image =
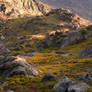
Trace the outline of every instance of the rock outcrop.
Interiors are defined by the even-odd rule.
[[[20,75],[20,74],[24,75],[28,74],[26,75],[34,76],[38,74],[39,72],[33,68],[33,66],[25,60],[25,59],[18,56],[14,56],[12,55],[10,50],[7,48],[3,42],[4,41],[0,41],[0,76],[5,77],[10,77],[14,75]]]
[[[79,53],[79,56],[84,57],[90,57],[91,59],[92,55],[92,45],[89,45],[88,47]]]
[[[36,46],[39,47],[47,48],[50,47],[66,47],[67,46],[76,44],[86,39],[86,36],[79,31],[75,31],[67,33],[61,32],[57,32],[59,31],[55,32],[54,34],[51,33],[47,34],[45,39],[39,42]]]
[[[46,38],[45,39],[40,41],[36,46],[37,47],[41,47],[46,48],[51,47],[55,47],[59,46],[60,47],[64,37],[67,35],[62,32],[55,31],[57,32],[53,33],[48,33],[46,34]]]
[[[6,17],[11,17],[9,16],[14,17],[23,16],[29,14],[27,15],[36,16],[43,15],[49,12],[50,11],[50,7],[48,5],[44,4],[41,2],[37,0],[0,0],[1,1],[0,4],[0,14],[3,13],[3,15],[8,16]]]
[[[77,79],[80,80],[84,80],[87,81],[85,80],[89,81],[87,80],[92,81],[92,77],[87,73],[88,74],[85,74],[79,78]]]
[[[66,36],[62,42],[62,45],[61,46],[63,47],[71,45],[76,44],[86,39],[85,35],[84,35],[80,32],[69,32],[67,36],[67,38]]]
[[[49,13],[45,14],[48,16],[52,14],[55,14],[59,17],[56,17],[60,20],[64,21],[68,23],[68,25],[65,25],[75,30],[79,28],[87,26],[87,25],[91,24],[89,21],[80,17],[76,14],[69,10],[67,9],[61,8],[59,9],[52,9]]]
[[[6,48],[5,44],[1,43],[0,44],[0,55],[8,56],[11,55],[10,50]]]
[[[68,77],[63,77],[54,87],[55,90],[57,90],[57,92],[87,92],[87,90],[89,87],[90,86],[83,82],[78,82],[70,80]]]
[[[38,74],[38,71],[34,70],[36,69],[33,69],[32,65],[27,62],[26,61],[25,59],[18,57],[9,56],[7,57],[2,56],[1,58],[0,56],[0,76],[5,77],[10,77],[14,75],[22,75],[20,74],[25,75],[27,75],[25,74],[32,76],[34,76]]]

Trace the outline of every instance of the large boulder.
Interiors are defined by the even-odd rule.
[[[86,35],[82,34],[82,32],[78,31],[73,31],[66,33],[67,32],[57,31],[53,33],[52,32],[47,34],[45,39],[40,41],[36,46],[37,47],[41,47],[45,48],[52,47],[65,47],[71,45],[77,44],[77,43],[81,42],[86,39]]]
[[[68,89],[68,92],[87,92],[87,91],[89,87],[90,86],[83,82],[75,82],[71,84]]]
[[[64,37],[66,37],[66,33],[65,33],[61,31],[54,31],[56,32],[51,32],[46,34],[46,38],[45,39],[40,41],[36,46],[37,47],[41,47],[45,48],[52,47],[61,47],[61,43],[62,43]]]
[[[77,79],[80,80],[87,80],[92,81],[92,77],[87,73],[88,74],[85,74],[79,78]]]
[[[54,89],[58,91],[59,92],[67,92],[67,90],[69,86],[72,82],[72,80],[71,80],[67,77],[63,77],[54,87]]]
[[[41,82],[48,81],[55,81],[56,79],[56,77],[54,75],[50,74],[46,74],[46,76],[45,74],[41,80]]]
[[[1,58],[0,56],[0,75],[3,77],[10,77],[14,75],[22,75],[20,74],[25,75],[27,75],[25,74],[32,76],[34,76],[38,74],[38,71],[33,68],[32,65],[27,62],[26,61],[26,60],[17,56],[17,57],[10,56],[4,57],[6,56],[2,56]]]
[[[80,32],[69,32],[67,36],[67,38],[66,36],[62,42],[62,45],[60,46],[65,47],[71,45],[76,44],[86,39],[85,35],[84,35]]]
[[[57,90],[57,92],[87,92],[87,90],[89,87],[90,86],[83,82],[78,82],[70,80],[68,77],[63,77],[54,87],[55,90]]]
[[[88,47],[79,53],[79,56],[84,57],[92,57],[92,45],[89,45]]]

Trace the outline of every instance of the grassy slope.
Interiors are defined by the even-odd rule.
[[[14,43],[18,41],[17,38],[18,37],[27,35],[31,35],[38,34],[44,36],[45,33],[52,31],[54,31],[54,30],[57,26],[59,24],[63,25],[67,25],[67,24],[66,22],[59,19],[58,18],[56,14],[53,14],[49,16],[42,16],[41,15],[40,20],[35,20],[35,17],[24,18],[12,20],[10,20],[3,26],[5,27],[0,27],[0,32],[1,30],[3,34],[6,38],[5,43],[9,45],[16,44]],[[30,20],[31,20],[34,19],[34,23],[29,23],[26,27],[28,28],[24,28],[25,24],[26,23]],[[14,50],[14,54],[19,53],[26,53],[24,52],[28,49],[24,49],[24,50],[16,52]],[[31,40],[33,41],[30,41],[31,46],[35,41],[36,40]],[[65,30],[66,29],[60,28],[56,28],[59,29]],[[24,43],[27,44],[27,42]],[[48,25],[45,25],[46,24]]]
[[[88,38],[88,39],[78,44],[74,45],[61,49],[54,48],[50,49],[43,49],[40,51],[34,56],[30,58],[26,58],[27,61],[33,63],[39,66],[34,68],[39,69],[42,71],[39,76],[33,78],[29,76],[15,76],[11,78],[5,78],[7,79],[1,78],[0,77],[0,81],[8,81],[10,85],[10,86],[6,88],[10,88],[14,90],[16,91],[14,92],[56,92],[53,89],[54,83],[55,85],[62,76],[63,76],[62,72],[66,72],[67,73],[63,74],[69,77],[74,80],[75,80],[80,76],[86,72],[87,70],[88,69],[92,67],[92,58],[82,58],[78,57],[78,53],[88,45],[92,44],[92,38]],[[33,31],[29,29],[30,30],[25,30],[22,28],[20,28],[20,24],[24,23],[25,22],[31,18],[26,18],[28,19],[23,19],[13,20],[6,24],[5,26],[7,26],[10,28],[8,29],[1,28],[4,34],[6,33],[4,32],[10,33],[4,36],[8,37],[7,38],[6,42],[9,44],[13,43],[12,44],[16,42],[16,37],[26,35],[32,35],[33,33]],[[57,80],[52,82],[45,82],[41,83],[40,80],[45,73],[52,73],[56,76]],[[42,18],[45,20],[42,20],[50,24],[55,23],[60,23],[60,21],[58,21],[55,19],[49,16],[49,18]],[[61,50],[66,51],[72,54],[73,55],[67,56],[65,56],[59,55],[55,53],[57,50]],[[49,31],[52,31],[52,29],[48,27],[44,26],[44,29],[41,30],[42,33],[39,34],[43,34]],[[89,81],[87,81],[90,86],[92,87],[92,83]],[[25,52],[24,49],[21,51],[19,51],[19,53],[23,53]],[[35,25],[37,28],[37,26],[40,27],[39,25]],[[92,91],[88,91],[88,92],[92,92]],[[43,30],[45,29],[46,29],[45,31]],[[40,22],[42,22],[41,20]],[[33,49],[32,47],[31,49]],[[27,48],[26,50],[28,50]],[[90,75],[92,75],[91,73]]]
[[[87,69],[88,69],[92,68],[92,58],[82,58],[78,57],[78,52],[79,52],[83,49],[88,45],[92,44],[92,38],[88,38],[88,39],[81,43],[71,46],[61,49],[47,49],[43,50],[40,52],[39,52],[34,56],[30,58],[26,58],[28,62],[31,62],[39,66],[35,68],[38,69],[40,69],[42,71],[39,76],[33,78],[28,76],[15,76],[11,78],[3,79],[1,77],[0,81],[1,80],[9,81],[10,85],[10,88],[17,91],[14,92],[56,92],[53,89],[53,85],[63,76],[62,72],[67,72],[63,75],[65,75],[69,77],[73,80],[75,80],[82,75],[86,73]],[[56,76],[57,80],[52,82],[40,82],[40,80],[44,74],[46,74],[47,73],[52,73]],[[56,53],[54,52],[58,50],[61,50],[66,51],[72,53],[72,55],[68,56],[64,56],[56,54]],[[85,81],[91,86],[92,86],[92,82],[88,81]],[[92,91],[87,91],[90,92]],[[90,75],[92,75],[91,73]],[[74,63],[75,62],[77,63]]]

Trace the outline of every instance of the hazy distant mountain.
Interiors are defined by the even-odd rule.
[[[75,12],[81,16],[88,19],[92,20],[92,0],[40,0],[43,1],[55,7],[59,8],[64,7],[64,8],[68,8]]]

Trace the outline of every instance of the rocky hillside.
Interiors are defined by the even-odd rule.
[[[72,10],[74,12],[85,18],[86,18],[90,20],[92,20],[92,11],[91,13],[92,9],[92,0],[40,0],[43,1],[49,4],[50,5],[51,5],[58,8],[68,8]]]
[[[1,13],[0,14],[0,92],[92,92],[92,26],[90,22],[67,9],[62,8],[58,9],[52,9],[49,11],[47,11],[51,8],[45,8],[44,4],[36,0],[3,0],[0,5],[0,9]],[[37,16],[40,15],[42,16]]]
[[[48,11],[49,13],[50,7],[48,5],[44,4],[41,2],[37,0],[0,0],[0,13],[2,16],[9,17],[14,17],[12,18],[19,16],[29,15],[34,16],[43,15],[47,13]]]

